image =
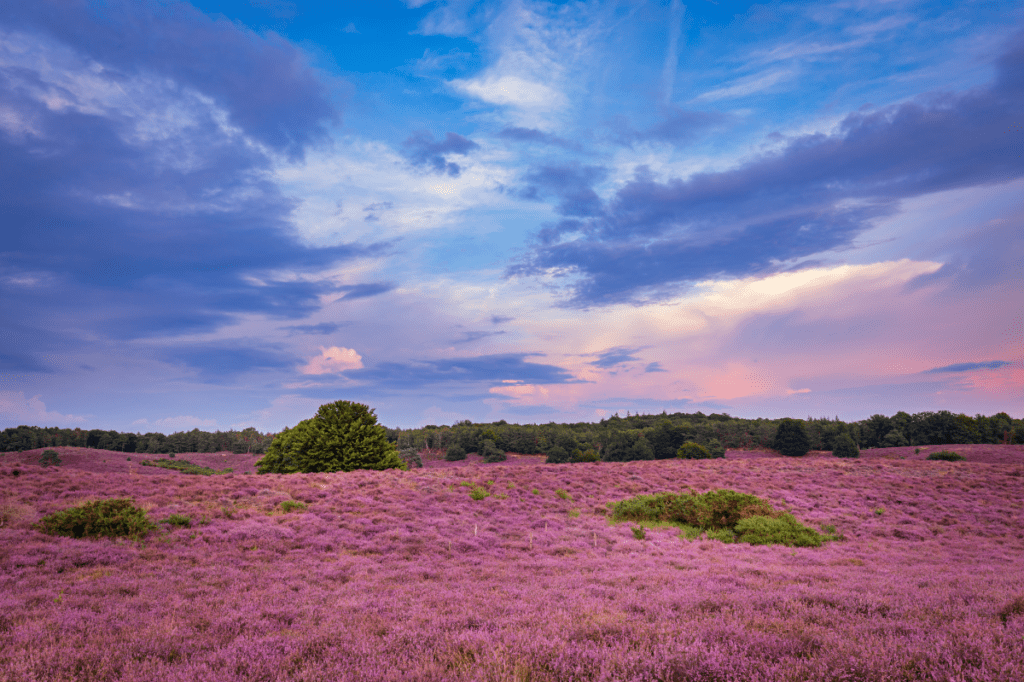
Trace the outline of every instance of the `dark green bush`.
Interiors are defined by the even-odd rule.
[[[179,514],[171,514],[164,522],[174,526],[185,527],[189,527],[191,524],[191,519],[187,516]]]
[[[942,451],[935,452],[928,455],[927,460],[933,460],[948,461],[952,462],[959,461],[963,461],[965,457],[953,451],[942,450]]]
[[[45,516],[35,527],[43,533],[77,538],[122,537],[140,539],[157,526],[149,521],[146,511],[136,507],[131,499],[123,498],[116,498],[90,502]]]
[[[686,442],[677,449],[676,458],[687,459],[708,459],[712,458],[712,454],[706,447],[694,442]]]
[[[810,441],[802,420],[796,420],[787,418],[780,421],[773,444],[773,449],[786,456],[795,457],[806,455],[810,449]]]
[[[506,461],[507,457],[505,452],[496,447],[494,441],[485,438],[480,449],[480,453],[485,463],[494,463]]]
[[[467,455],[465,450],[460,444],[453,444],[447,448],[445,456],[445,461],[456,461],[465,460]]]
[[[490,494],[484,487],[480,486],[476,486],[471,490],[470,495],[471,498],[478,501],[490,496]]]
[[[859,449],[851,436],[847,433],[842,433],[836,438],[832,453],[834,457],[843,458],[855,458],[859,457]]]
[[[769,502],[755,496],[725,489],[699,494],[683,494],[663,493],[652,495],[641,495],[611,505],[611,521],[669,523],[681,527],[683,537],[693,539],[705,533],[709,539],[716,539],[726,542],[738,541],[753,544],[784,544],[790,546],[818,546],[827,538],[800,524],[791,515],[775,510]]]
[[[569,454],[562,446],[554,445],[547,450],[547,454],[546,463],[559,464],[568,463],[572,460]]]
[[[40,465],[44,467],[53,466],[60,466],[62,463],[58,452],[52,449],[47,449],[42,452],[39,461]]]
[[[717,438],[713,438],[708,441],[707,449],[710,453],[712,458],[724,458],[726,449]]]
[[[141,465],[173,470],[192,475],[203,475],[207,476],[211,475],[231,473],[231,468],[218,471],[211,468],[198,465],[187,460],[173,460],[160,458],[153,460],[142,460]]]
[[[583,451],[577,450],[573,458],[573,462],[579,462],[592,463],[600,461],[600,456],[593,448],[589,448]]]
[[[295,500],[283,500],[278,507],[285,513],[289,513],[293,511],[305,511],[307,507],[305,503]]]
[[[423,466],[422,460],[415,448],[405,448],[400,450],[399,455],[404,462],[405,462],[408,469],[418,468],[422,468]]]

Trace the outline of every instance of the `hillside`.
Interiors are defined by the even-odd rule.
[[[793,459],[730,450],[725,459],[564,465],[471,463],[401,471],[298,475],[244,475],[246,455],[178,455],[198,464],[236,470],[228,475],[194,476],[141,466],[117,452],[62,452],[60,468],[28,464],[38,451],[0,455],[0,680],[722,680],[1024,680],[1024,446],[949,446],[968,456],[965,462],[926,461],[911,448],[863,451],[861,460],[841,461],[824,455]],[[609,525],[606,504],[638,494],[728,488],[764,497],[816,529],[831,525],[845,538],[814,549],[681,540],[673,528],[652,529],[639,541],[628,524]],[[79,540],[42,535],[30,526],[43,515],[92,499],[130,496],[158,522],[176,513],[192,519],[189,528],[164,523],[144,541]],[[286,514],[280,504],[291,499],[306,506]],[[489,494],[482,500],[469,497],[475,487]]]

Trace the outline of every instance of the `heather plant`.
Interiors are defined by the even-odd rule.
[[[62,463],[58,452],[52,449],[47,449],[42,452],[39,461],[40,465],[44,467],[53,466],[60,466]]]
[[[935,460],[953,462],[962,461],[966,458],[955,451],[942,450],[936,452],[930,453],[927,458],[929,460]]]
[[[677,449],[676,457],[682,459],[712,459],[712,454],[708,449],[701,445],[695,442],[686,442]]]
[[[837,437],[832,451],[833,457],[844,458],[857,458],[860,454],[858,447],[850,435],[844,432]]]
[[[276,437],[257,464],[257,473],[299,473],[349,471],[360,469],[380,470],[393,468],[408,469],[395,447],[388,441],[386,429],[379,424],[373,411],[363,404],[341,400],[322,405],[315,416],[301,422],[292,429],[286,429]]]
[[[449,446],[446,451],[445,460],[451,462],[465,460],[467,456],[466,449],[461,445],[456,443]]]
[[[810,442],[803,421],[787,418],[780,421],[773,443],[772,447],[782,455],[790,457],[800,457],[806,455],[810,450]]]
[[[1001,623],[1006,625],[1009,619],[1016,617],[1020,617],[1024,616],[1024,596],[1017,596],[1003,607],[998,613]]]
[[[45,516],[36,524],[36,528],[45,534],[66,536],[74,538],[124,537],[140,539],[156,526],[149,521],[147,513],[135,505],[131,499],[123,498],[116,498],[90,502]]]

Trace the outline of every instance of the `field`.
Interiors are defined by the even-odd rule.
[[[503,464],[447,463],[427,453],[422,470],[251,476],[257,456],[222,453],[177,455],[197,464],[235,473],[200,477],[137,464],[162,457],[60,447],[61,467],[39,467],[39,451],[0,454],[0,680],[672,680],[980,680],[1024,680],[1024,446],[946,446],[967,456],[963,463],[924,460],[936,447],[863,451],[860,460],[837,460],[821,452],[793,461],[762,452],[731,451],[721,460],[545,465],[536,457],[518,456]],[[639,541],[628,524],[609,525],[606,504],[641,493],[729,488],[763,497],[814,528],[832,525],[843,538],[815,549],[681,540],[672,528],[653,528]],[[162,524],[143,542],[48,537],[30,527],[44,515],[91,499],[130,496],[158,523],[173,514],[190,517],[190,526]]]

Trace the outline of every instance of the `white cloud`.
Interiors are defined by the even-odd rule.
[[[453,87],[469,95],[490,103],[528,108],[560,109],[567,104],[567,98],[560,92],[546,85],[513,75],[491,76],[472,80],[457,79],[447,82]]]
[[[724,99],[741,97],[760,92],[791,78],[795,75],[794,71],[779,70],[767,73],[754,75],[739,79],[732,85],[709,91],[695,97],[692,101],[714,101]]]
[[[70,423],[81,423],[85,421],[85,417],[70,414],[66,415],[55,411],[47,411],[46,407],[39,394],[27,399],[24,392],[0,391],[0,422],[15,425],[58,426]]]
[[[217,427],[217,421],[214,419],[205,419],[188,415],[189,416],[182,415],[183,416],[168,417],[150,421],[145,418],[136,420],[131,423],[132,426],[148,427],[154,427],[162,431],[166,430],[181,431],[185,431],[195,429],[206,430]]]
[[[320,346],[321,354],[311,359],[309,363],[300,370],[304,374],[317,375],[337,373],[352,369],[359,369],[363,367],[362,358],[354,349],[334,346],[327,348]]]

